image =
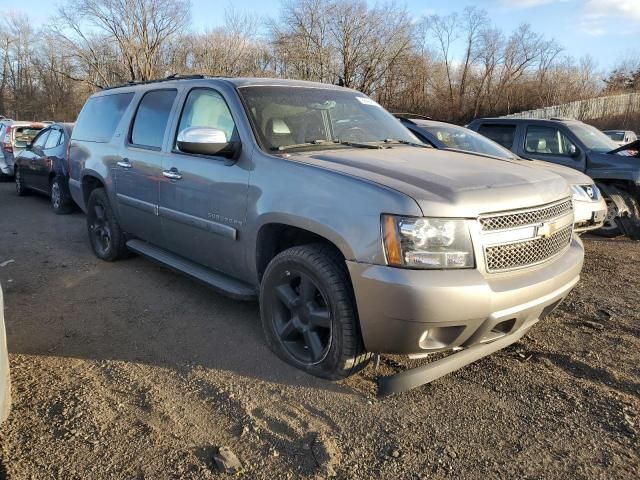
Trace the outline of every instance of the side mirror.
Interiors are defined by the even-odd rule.
[[[232,142],[227,139],[225,132],[219,129],[207,127],[196,127],[187,128],[179,132],[177,139],[177,145],[180,151],[187,153],[224,156],[230,158],[235,158],[239,152],[240,146],[240,142]]]
[[[580,156],[580,152],[578,148],[575,145],[571,144],[568,149],[569,156],[575,159],[576,158]]]

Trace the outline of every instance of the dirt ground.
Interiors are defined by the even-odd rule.
[[[110,264],[97,260],[90,252],[82,213],[56,217],[44,197],[17,198],[9,182],[0,184],[0,265],[0,281],[4,290],[14,401],[10,419],[0,427],[0,479],[207,479],[227,476],[216,471],[211,455],[218,446],[229,446],[243,462],[242,478],[374,478],[397,479],[449,478],[588,479],[638,478],[640,467],[640,244],[624,240],[585,239],[587,258],[582,280],[566,302],[514,346],[428,385],[394,397],[376,400],[373,364],[358,376],[334,384],[305,375],[281,362],[266,347],[260,331],[257,304],[231,301],[186,278],[138,257]],[[409,364],[403,358],[383,358],[380,373],[390,373]]]

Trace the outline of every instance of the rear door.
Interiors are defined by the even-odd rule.
[[[193,88],[187,94],[179,116],[172,129],[170,153],[163,158],[163,178],[160,184],[160,215],[166,248],[180,255],[207,266],[233,275],[244,258],[238,238],[242,233],[246,211],[246,201],[249,173],[246,163],[251,152],[243,148],[238,162],[230,162],[224,157],[189,154],[180,152],[176,144],[177,134],[185,128],[199,126],[216,128],[224,131],[228,140],[238,140],[239,136],[233,116],[223,95],[217,90],[210,88]]]
[[[159,184],[162,177],[162,148],[169,119],[177,93],[176,89],[147,90],[140,99],[129,129],[126,146],[120,159],[115,166],[115,184],[121,224],[124,230],[143,240],[159,245],[163,244],[158,210]]]
[[[543,125],[532,123],[527,123],[523,125],[524,129],[523,133],[524,137],[519,143],[518,154],[523,157],[528,158],[532,158],[557,164],[580,170],[584,170],[585,162],[585,153],[578,150],[576,143],[572,141],[570,135],[562,127],[551,125]],[[578,151],[577,155],[572,154],[573,150]]]

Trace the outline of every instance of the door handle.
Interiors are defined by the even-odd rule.
[[[164,176],[171,179],[176,180],[182,179],[182,176],[177,169],[177,168],[174,167],[169,170],[164,170],[163,172],[163,176]]]
[[[132,168],[132,166],[128,158],[125,158],[120,161],[117,162],[117,165],[123,168],[128,169]]]

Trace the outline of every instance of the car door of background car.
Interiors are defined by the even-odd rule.
[[[244,257],[237,239],[243,229],[246,210],[246,200],[249,172],[245,164],[249,161],[250,149],[243,148],[237,163],[222,157],[180,153],[176,143],[178,133],[186,128],[198,126],[216,128],[224,131],[228,140],[239,140],[236,124],[224,96],[220,92],[211,88],[201,88],[195,87],[185,94],[180,115],[175,119],[168,148],[170,152],[163,160],[163,178],[160,184],[160,215],[166,248],[184,257],[217,270],[231,274],[237,271],[237,265]]]
[[[532,158],[557,164],[584,171],[585,159],[585,152],[579,148],[577,143],[571,134],[564,129],[559,127],[548,125],[542,125],[531,123],[523,123],[522,136],[519,137],[518,154],[525,158]],[[572,148],[577,150],[577,155],[571,155]]]
[[[20,172],[24,183],[30,187],[35,188],[39,190],[43,190],[41,186],[38,182],[37,173],[37,165],[44,155],[44,148],[50,132],[50,129],[47,128],[38,133],[34,138],[29,148],[25,148],[20,154],[19,160]]]
[[[43,151],[43,155],[36,158],[36,162],[34,166],[34,185],[38,188],[44,191],[50,191],[49,175],[53,168],[54,163],[59,161],[63,153],[61,144],[64,138],[63,132],[57,127],[52,127],[45,143]]]
[[[162,244],[162,235],[158,211],[159,186],[162,164],[162,147],[168,122],[177,93],[177,89],[158,89],[145,92],[139,102],[131,122],[123,155],[115,166],[116,190],[121,224],[124,230],[133,235],[156,245]]]

